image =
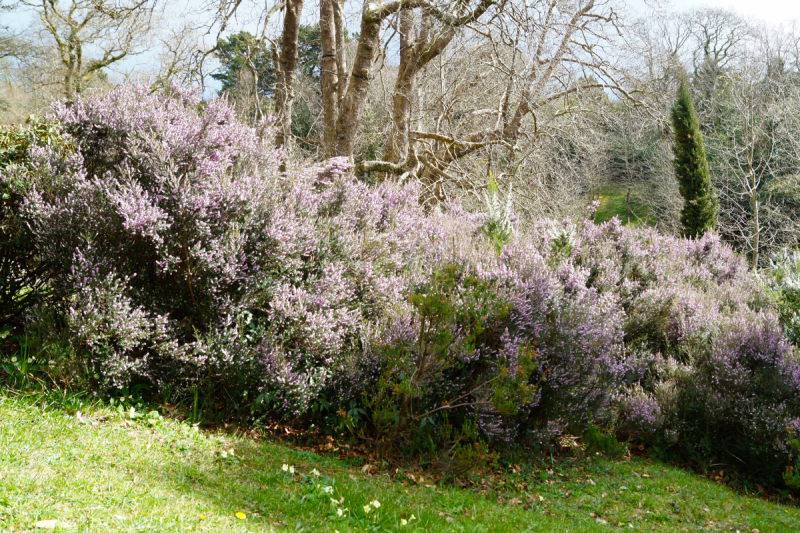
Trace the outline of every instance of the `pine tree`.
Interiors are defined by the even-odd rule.
[[[687,82],[684,77],[679,86],[676,103],[672,110],[672,121],[675,135],[674,156],[674,166],[679,185],[679,189],[685,203],[681,214],[684,236],[689,237],[701,236],[708,230],[714,227],[718,203],[710,182],[707,162],[698,120],[693,105]]]

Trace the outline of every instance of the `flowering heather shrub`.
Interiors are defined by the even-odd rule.
[[[585,222],[566,226],[570,234],[569,262],[588,271],[587,286],[618,298],[626,354],[642,353],[625,372],[615,375],[619,382],[633,386],[613,399],[611,407],[621,414],[618,422],[624,429],[663,446],[674,445],[689,457],[707,465],[710,461],[740,461],[760,468],[777,480],[790,450],[786,428],[796,426],[800,415],[800,383],[798,362],[790,349],[758,278],[748,271],[744,261],[712,234],[693,241],[658,235],[655,231],[622,228],[616,219],[599,226]],[[551,246],[550,260],[566,261],[554,251],[563,245]],[[536,233],[540,240],[554,234],[552,230]]]
[[[19,323],[28,307],[47,298],[44,290],[50,269],[37,254],[35,244],[28,238],[19,218],[19,210],[22,199],[20,178],[25,176],[24,167],[8,172],[15,166],[24,165],[31,149],[40,146],[49,146],[53,149],[66,153],[74,150],[59,125],[31,117],[22,125],[0,126],[0,324]]]
[[[505,231],[500,241],[487,227],[487,215],[466,213],[454,202],[428,214],[419,204],[419,188],[386,183],[372,187],[355,180],[345,160],[333,159],[320,166],[292,165],[280,173],[283,154],[274,147],[268,121],[253,129],[239,123],[224,100],[201,106],[194,93],[175,88],[152,94],[143,88],[127,86],[52,109],[76,151],[60,151],[49,145],[30,148],[25,164],[8,166],[0,177],[20,200],[13,214],[40,258],[50,266],[52,305],[28,310],[31,328],[69,336],[73,355],[89,363],[103,388],[122,388],[134,382],[147,382],[155,392],[179,394],[200,391],[205,399],[297,418],[325,418],[384,439],[409,442],[412,435],[439,443],[461,439],[538,443],[565,432],[580,433],[593,425],[611,424],[640,438],[671,446],[703,461],[732,456],[778,476],[790,450],[788,427],[800,434],[800,371],[762,286],[742,260],[713,234],[689,241],[660,235],[653,230],[622,227],[617,219],[597,226],[588,217],[579,221],[544,221],[527,230]]]
[[[775,317],[760,313],[743,317],[729,317],[721,322],[712,342],[704,353],[697,353],[689,369],[672,378],[675,394],[673,410],[665,413],[665,427],[675,432],[678,447],[687,455],[703,464],[711,460],[737,464],[773,477],[772,482],[777,481],[791,454],[790,437],[800,429],[800,363],[792,353]]]
[[[64,154],[47,146],[32,149],[26,167],[25,198],[19,215],[25,220],[42,259],[53,266],[52,291],[60,297],[75,349],[88,349],[106,383],[121,388],[135,373],[158,380],[161,367],[169,369],[173,359],[203,365],[210,353],[196,335],[233,327],[246,305],[251,281],[260,269],[257,260],[263,241],[255,235],[268,219],[267,203],[280,155],[271,148],[261,132],[241,126],[225,104],[211,104],[200,113],[195,95],[175,88],[164,94],[149,94],[146,89],[127,86],[100,97],[78,100],[71,106],[55,105],[51,119],[60,122],[76,147],[75,154]]]

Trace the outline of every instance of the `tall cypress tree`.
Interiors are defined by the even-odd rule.
[[[678,89],[676,103],[672,110],[672,120],[675,137],[674,154],[674,166],[679,185],[679,189],[685,203],[681,214],[684,236],[689,237],[701,236],[708,230],[714,227],[718,204],[711,187],[708,171],[708,165],[697,116],[694,108],[686,79],[683,78]]]

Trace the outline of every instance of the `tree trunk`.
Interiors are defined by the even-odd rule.
[[[760,236],[760,209],[758,197],[758,193],[755,182],[755,177],[753,175],[751,192],[752,198],[754,222],[753,239],[753,245],[752,266],[753,270],[757,270],[759,258]]]
[[[367,4],[362,19],[360,37],[347,89],[340,106],[335,128],[335,141],[333,155],[352,158],[355,145],[356,136],[366,100],[368,87],[372,77],[372,69],[374,60],[380,48],[380,39],[382,18],[371,16],[367,11],[369,4]]]
[[[287,147],[291,138],[291,125],[294,94],[293,87],[298,56],[298,36],[303,4],[303,0],[286,0],[285,13],[283,25],[282,47],[279,59],[279,82],[276,88],[276,109],[278,132],[276,138],[276,145],[280,147]]]
[[[335,37],[336,49],[335,56],[337,71],[337,82],[336,86],[337,102],[337,109],[341,107],[342,101],[347,87],[348,77],[344,52],[345,50],[345,24],[343,14],[344,0],[333,0],[333,11],[335,27]]]
[[[340,52],[336,36],[335,9],[335,0],[321,0],[320,7],[320,25],[322,56],[320,78],[323,109],[323,157],[330,157],[334,155],[334,146],[336,134],[336,127],[339,104],[338,86],[339,82],[337,56]]]
[[[413,10],[407,9],[401,11],[399,24],[400,54],[400,62],[393,97],[392,116],[393,124],[388,141],[384,149],[383,160],[392,163],[397,163],[407,160],[409,144],[410,121],[412,110],[412,100],[416,91],[416,74],[417,70],[413,64],[418,62],[413,45],[413,36],[415,17]]]

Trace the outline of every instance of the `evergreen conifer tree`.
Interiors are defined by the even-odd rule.
[[[678,89],[676,103],[672,110],[672,120],[675,137],[674,152],[674,166],[679,185],[679,189],[685,203],[681,214],[684,237],[700,237],[708,230],[714,227],[718,204],[710,183],[707,161],[698,119],[694,108],[686,79],[683,78]]]

